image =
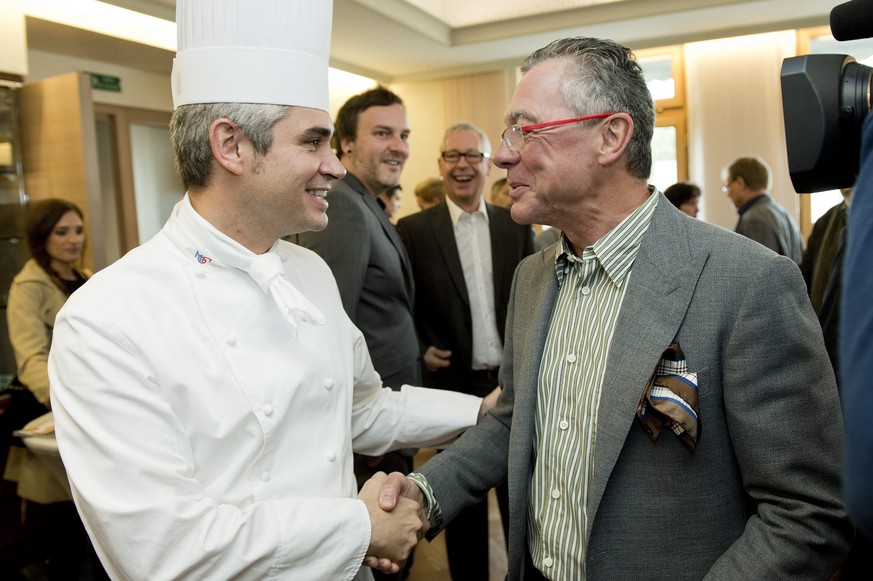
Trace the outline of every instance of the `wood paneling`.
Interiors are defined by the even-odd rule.
[[[83,261],[85,267],[96,270],[106,265],[103,249],[103,232],[100,226],[101,204],[94,113],[91,97],[90,80],[86,74],[74,72],[25,85],[20,91],[20,114],[23,150],[23,162],[26,191],[32,201],[55,197],[69,200],[78,205],[85,216],[86,237],[87,241]]]

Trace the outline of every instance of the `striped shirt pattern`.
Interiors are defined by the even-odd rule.
[[[612,230],[577,256],[563,236],[556,254],[556,273],[559,289],[546,340],[540,371],[533,448],[536,456],[530,492],[528,527],[529,550],[537,568],[551,581],[578,581],[584,579],[588,489],[591,478],[597,423],[597,413],[609,348],[627,286],[631,268],[658,201],[658,194],[653,192],[646,201]]]

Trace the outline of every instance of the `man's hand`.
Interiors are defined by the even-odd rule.
[[[371,539],[363,565],[381,570],[387,573],[397,573],[423,535],[425,528],[422,517],[421,503],[403,495],[409,487],[418,488],[399,473],[393,473],[390,480],[383,472],[379,472],[366,482],[357,497],[366,504],[371,523]],[[384,486],[387,480],[389,485]]]
[[[451,350],[441,350],[432,345],[427,348],[427,349],[423,357],[426,367],[429,372],[434,372],[439,369],[449,367],[450,365]]]
[[[395,510],[398,505],[398,501],[411,501],[420,507],[418,515],[422,526],[418,536],[419,541],[430,528],[423,508],[425,503],[424,496],[419,487],[400,472],[395,472],[385,477],[383,473],[378,473],[365,484],[365,489],[378,477],[380,478],[381,488],[378,493],[379,506],[382,510],[390,512]],[[379,570],[385,573],[393,573],[399,571],[399,564],[385,558],[380,558],[368,553],[364,560],[363,565]]]
[[[496,406],[497,400],[502,390],[500,386],[496,386],[494,390],[484,397],[480,406],[479,415],[480,419],[485,416],[488,412]]]

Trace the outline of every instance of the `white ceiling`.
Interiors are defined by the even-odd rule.
[[[479,72],[517,64],[533,50],[559,37],[580,35],[608,37],[636,49],[754,33],[828,24],[830,8],[841,1],[803,0],[334,0],[331,64],[337,68],[364,75],[386,83],[428,79]],[[122,64],[156,72],[170,73],[171,52],[27,17],[28,46],[36,49]],[[110,3],[173,21],[175,0],[103,0]]]

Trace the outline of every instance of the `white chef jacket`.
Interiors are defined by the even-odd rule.
[[[396,448],[436,445],[476,422],[480,400],[457,393],[404,386],[399,393],[383,387],[371,364],[364,338],[344,312],[334,278],[322,259],[309,250],[282,241],[271,249],[282,257],[285,275],[326,317],[326,325],[300,323],[294,340],[274,303],[246,273],[221,261],[226,252],[251,253],[207,224],[184,198],[158,236],[100,272],[70,298],[57,318],[49,365],[57,438],[78,509],[105,567],[114,579],[368,579],[369,569],[360,567],[370,540],[370,521],[364,504],[356,496],[352,450],[374,456]]]

